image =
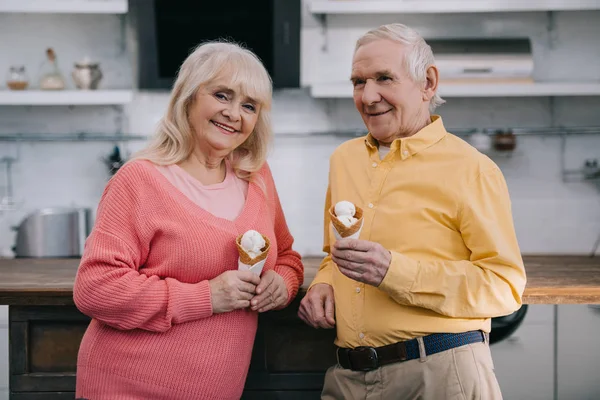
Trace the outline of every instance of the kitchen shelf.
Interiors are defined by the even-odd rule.
[[[128,12],[128,0],[0,0],[0,12],[9,13],[71,13],[94,14],[124,14]]]
[[[0,93],[0,105],[24,105],[39,106],[62,105],[120,105],[130,103],[133,97],[133,92],[130,90],[76,90],[46,91],[32,90],[16,91],[2,90]]]
[[[391,0],[379,1],[357,0],[330,0],[326,1],[310,1],[310,11],[314,14],[382,14],[396,13],[409,14],[434,13],[468,13],[491,12],[515,12],[538,11],[561,11],[594,10],[600,9],[600,1],[596,0],[464,0],[460,1],[438,0]]]
[[[137,141],[148,141],[148,136],[143,135],[121,134],[84,133],[72,134],[52,134],[47,133],[43,134],[0,134],[0,142],[114,142]],[[2,162],[1,157],[0,162]]]
[[[538,82],[536,83],[517,83],[513,84],[499,83],[445,84],[440,85],[439,92],[440,96],[449,98],[464,97],[514,97],[567,96],[600,96],[600,83],[546,82]],[[338,83],[320,83],[311,85],[311,96],[317,98],[351,98],[353,90],[350,82]]]

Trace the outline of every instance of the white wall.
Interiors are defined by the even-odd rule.
[[[320,45],[324,40],[316,20],[309,13],[304,14],[302,38],[302,82],[346,79],[353,40],[364,30],[386,22],[399,21],[414,25],[425,37],[480,36],[530,36],[533,44],[536,78],[543,80],[600,80],[600,46],[594,38],[600,37],[600,12],[555,12],[554,31],[547,33],[548,17],[546,13],[520,13],[464,15],[378,16],[333,16],[328,19],[328,52],[323,53]],[[560,178],[559,159],[559,138],[539,137],[519,137],[518,148],[512,156],[495,159],[506,175],[513,200],[517,231],[523,253],[588,253],[600,231],[600,204],[596,188],[590,183],[563,183]],[[316,100],[309,97],[306,90],[289,90],[276,93],[273,114],[276,142],[271,159],[291,229],[296,237],[298,249],[304,254],[320,253],[322,204],[329,153],[345,138],[324,135],[303,137],[285,135],[363,128],[362,123],[350,100]],[[92,16],[38,15],[0,14],[0,71],[7,70],[9,64],[23,62],[28,66],[32,79],[47,46],[54,47],[66,74],[74,61],[86,55],[102,60],[105,87],[127,87],[135,78],[136,47],[130,18],[110,15]],[[0,142],[0,155],[18,155],[19,161],[14,167],[15,196],[24,202],[19,211],[0,214],[0,247],[5,251],[13,245],[14,233],[10,230],[28,211],[45,206],[80,205],[95,208],[108,175],[100,159],[111,151],[112,143],[32,143],[19,145]],[[137,92],[133,102],[121,113],[119,107],[0,107],[0,133],[71,133],[83,131],[111,133],[122,131],[135,134],[150,134],[165,108],[169,94],[157,92]],[[451,99],[438,110],[448,128],[491,127],[526,127],[600,125],[600,97],[575,98]],[[600,136],[569,138],[567,159],[570,168],[579,168],[585,158],[600,156]],[[128,143],[132,151],[144,143]]]

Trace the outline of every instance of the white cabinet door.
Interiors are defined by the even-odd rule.
[[[0,400],[8,400],[8,382],[9,381],[8,362],[8,306],[0,306]]]
[[[8,400],[8,384],[9,380],[8,361],[8,327],[0,325],[0,400]]]
[[[558,400],[600,400],[600,309],[584,305],[562,305],[558,307],[557,325],[558,323],[557,337],[558,385],[557,389],[558,395]]]
[[[530,305],[524,320],[520,327],[508,338],[491,346],[496,375],[499,382],[504,399],[552,400],[554,396],[554,316],[553,305]]]

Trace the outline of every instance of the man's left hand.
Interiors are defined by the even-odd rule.
[[[288,300],[288,291],[284,279],[277,273],[273,270],[268,270],[263,274],[259,283],[256,288],[256,296],[252,298],[250,304],[253,311],[263,312],[278,308],[286,304]]]
[[[341,273],[354,280],[378,287],[387,273],[391,262],[391,253],[381,245],[377,243],[369,241],[356,239],[339,239],[333,245],[331,251],[332,260],[336,263]]]

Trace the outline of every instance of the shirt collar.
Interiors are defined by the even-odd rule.
[[[440,115],[431,115],[431,123],[430,123],[415,134],[409,137],[395,139],[390,146],[390,153],[394,153],[398,152],[403,160],[410,157],[440,141],[447,133]],[[378,147],[378,142],[369,132],[365,138],[365,143],[370,152],[377,151]]]

